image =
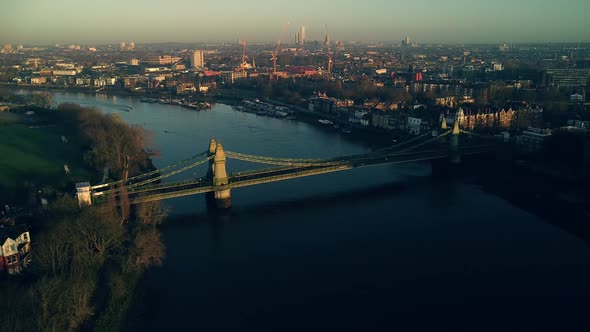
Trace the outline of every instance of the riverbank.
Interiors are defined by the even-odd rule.
[[[16,90],[23,89],[36,91],[57,92],[71,92],[76,93],[99,94],[106,94],[116,96],[135,96],[139,97],[144,95],[146,93],[140,92],[134,92],[112,87],[105,87],[102,89],[98,89],[93,87],[71,86],[67,86],[44,84],[27,84],[1,83],[0,88],[5,88],[8,90]]]
[[[121,199],[99,206],[80,207],[73,194],[74,183],[82,181],[98,182],[103,173],[97,170],[113,145],[101,146],[103,139],[95,137],[103,131],[104,137],[135,137],[134,153],[128,141],[124,142],[127,153],[133,153],[129,166],[132,171],[142,173],[155,168],[144,149],[142,132],[124,123],[117,117],[111,117],[95,110],[64,104],[57,110],[36,108],[34,113],[26,108],[20,109],[10,117],[0,114],[0,118],[11,121],[1,121],[0,127],[4,135],[0,150],[6,158],[0,159],[0,166],[3,170],[0,184],[12,193],[25,192],[23,197],[15,196],[14,204],[29,217],[15,216],[17,225],[26,221],[31,228],[33,261],[21,275],[0,276],[0,288],[12,290],[0,299],[0,325],[8,329],[50,331],[59,330],[104,331],[119,330],[141,276],[148,267],[161,261],[164,251],[153,252],[153,247],[160,244],[163,249],[156,226],[164,214],[157,205],[139,205],[132,208]],[[126,174],[130,169],[119,169],[117,174]],[[41,197],[46,203],[41,206]],[[2,200],[7,199],[3,193]]]
[[[305,108],[300,106],[287,104],[279,100],[265,99],[264,101],[272,105],[291,108],[295,111],[295,120],[281,119],[284,121],[298,121],[308,123],[323,130],[332,131],[336,131],[348,140],[368,146],[378,148],[391,145],[413,137],[410,135],[401,131],[390,131],[373,127],[354,126],[354,128],[348,128],[352,126],[347,119],[343,119],[328,114],[310,111]],[[228,105],[234,107],[239,106],[243,100],[248,99],[255,98],[256,94],[247,94],[242,91],[236,91],[228,89],[198,97],[198,101],[202,102],[219,103]],[[153,94],[146,94],[145,92],[133,94],[124,92],[119,90],[105,90],[98,93],[108,95],[134,97],[138,98],[145,97],[159,98],[161,93]],[[96,95],[97,93],[84,88],[72,88],[67,90],[61,89],[51,90],[53,91],[72,92],[83,93],[91,95]],[[338,129],[331,126],[322,125],[317,121],[321,119],[327,119],[338,125]],[[37,86],[26,86],[25,88],[32,91],[37,90]],[[13,86],[11,87],[19,90],[22,86]],[[342,132],[343,127],[350,130],[346,132]],[[39,91],[47,91],[42,89]],[[179,108],[183,107],[178,105]]]

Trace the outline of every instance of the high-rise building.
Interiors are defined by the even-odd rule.
[[[126,48],[126,44],[125,42],[121,42],[120,44],[120,48],[121,50],[125,50]]]
[[[135,47],[135,45],[133,41],[130,41],[128,47],[129,50],[133,50]]]
[[[200,68],[204,67],[204,62],[203,51],[199,50],[194,50],[190,55],[190,63],[192,68]]]
[[[299,32],[296,32],[295,35],[295,44],[298,45],[299,45],[300,41],[300,36]]]
[[[299,37],[299,45],[304,45],[305,43],[305,26],[301,26],[300,28]]]
[[[411,46],[411,40],[409,36],[406,36],[404,40],[402,40],[402,46]]]

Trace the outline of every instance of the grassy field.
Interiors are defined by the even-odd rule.
[[[4,201],[13,202],[21,198],[23,188],[30,184],[34,184],[37,189],[45,186],[49,186],[62,190],[73,190],[73,183],[91,180],[93,172],[84,165],[81,145],[71,140],[67,143],[62,143],[61,136],[66,134],[65,129],[55,126],[32,128],[25,124],[12,121],[0,121],[0,204]],[[71,172],[70,176],[65,173],[63,164],[67,164]]]

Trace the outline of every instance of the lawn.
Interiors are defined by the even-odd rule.
[[[25,124],[0,122],[0,203],[5,200],[11,201],[15,199],[15,193],[20,191],[29,184],[34,184],[36,188],[50,186],[62,190],[73,190],[73,183],[81,181],[88,181],[92,179],[93,173],[83,162],[83,154],[81,146],[70,139],[68,143],[62,143],[61,135],[65,135],[66,130],[57,126],[32,128]],[[65,173],[63,164],[67,164],[71,172],[70,176]]]

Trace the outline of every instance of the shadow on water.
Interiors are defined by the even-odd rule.
[[[177,215],[168,219],[162,228],[174,228],[191,227],[195,225],[204,224],[210,227],[214,237],[221,241],[224,231],[231,222],[237,220],[236,216],[240,216],[239,221],[254,220],[259,217],[318,210],[324,208],[330,208],[344,205],[360,203],[399,195],[409,191],[413,187],[423,184],[444,186],[446,190],[453,190],[453,186],[447,186],[450,178],[430,177],[417,177],[407,178],[402,182],[391,182],[373,186],[320,195],[308,196],[296,199],[243,206],[222,210],[215,208],[214,198],[207,197],[207,212],[203,213]],[[558,228],[574,236],[590,246],[590,225],[587,220],[582,222],[578,216],[570,215],[566,213],[553,211],[551,209],[542,212],[538,210],[533,211],[525,205],[507,201],[512,204],[536,215],[547,224]],[[437,198],[444,200],[445,196]]]
[[[215,226],[220,221],[222,225],[229,223],[233,216],[265,216],[280,213],[291,213],[295,211],[300,211],[313,210],[338,206],[345,204],[362,202],[399,194],[408,190],[409,186],[407,182],[403,183],[397,182],[391,182],[380,185],[327,194],[312,196],[308,196],[298,199],[276,202],[258,204],[242,207],[235,207],[225,210],[216,209],[213,204],[207,204],[208,208],[206,213],[194,214],[186,214],[169,218],[163,227],[182,227],[190,225],[210,223]],[[251,220],[251,218],[241,218],[245,220]]]

